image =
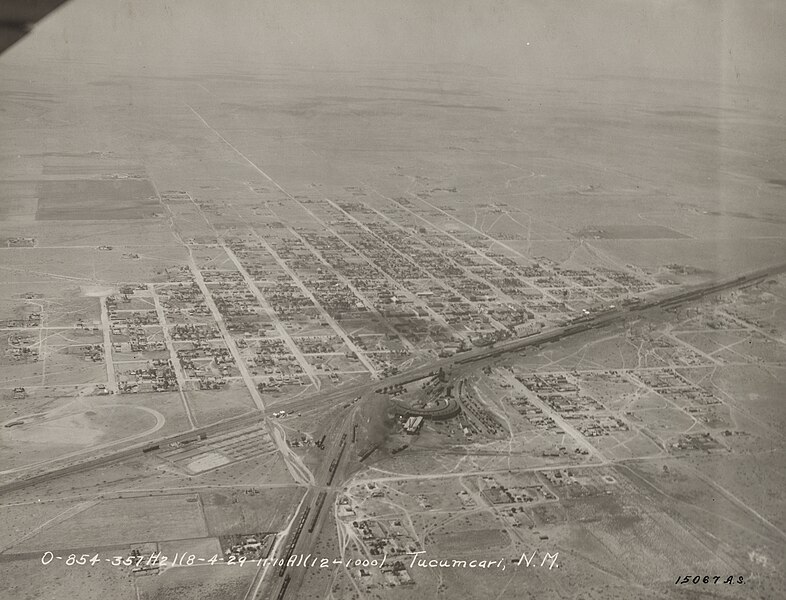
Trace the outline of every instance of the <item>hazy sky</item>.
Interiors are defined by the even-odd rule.
[[[37,26],[33,34],[2,56],[0,62],[13,64],[50,56],[82,63],[113,63],[118,69],[164,75],[190,74],[223,62],[254,70],[271,63],[290,63],[308,67],[343,66],[361,62],[465,63],[487,67],[498,73],[522,79],[569,76],[623,75],[689,78],[753,86],[783,87],[786,80],[786,3],[781,0],[587,0],[276,0],[73,0]]]

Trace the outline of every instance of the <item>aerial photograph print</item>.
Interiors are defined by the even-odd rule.
[[[1,0],[0,5],[0,600],[781,600],[786,598],[786,2],[771,0]]]

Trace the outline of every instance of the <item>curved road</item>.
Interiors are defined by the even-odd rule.
[[[112,407],[118,407],[127,408],[144,411],[154,416],[156,423],[151,428],[133,435],[122,438],[114,441],[88,447],[82,450],[60,455],[56,458],[32,463],[20,467],[0,471],[0,475],[10,474],[24,471],[49,464],[51,464],[72,458],[76,458],[87,453],[103,450],[121,444],[131,442],[150,435],[161,429],[166,422],[165,417],[159,412],[147,407],[124,404],[103,404],[99,406],[91,408],[90,410],[95,410]]]

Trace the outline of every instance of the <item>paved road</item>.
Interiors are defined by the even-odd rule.
[[[164,310],[153,283],[148,284],[148,290],[153,300],[154,306],[161,328],[165,344],[167,348],[178,385],[178,390],[187,416],[192,430],[196,428],[196,422],[185,394],[186,386],[186,379],[170,334]]]
[[[233,338],[230,334],[201,273],[192,255],[190,258],[190,266],[192,274],[205,299],[207,305],[237,366],[245,384],[249,391],[256,406],[259,410],[264,412],[265,408],[264,402],[255,385],[246,364],[241,355]]]
[[[372,375],[377,376],[378,372],[374,366],[349,337],[344,330],[328,312],[310,289],[305,284],[297,273],[284,261],[270,244],[257,234],[258,239],[279,265],[299,288],[302,294],[308,298],[319,312],[322,317],[330,326],[334,331],[355,354],[364,366]],[[313,369],[306,360],[306,364],[311,373]],[[296,346],[294,352],[299,352],[298,356],[302,356]],[[320,385],[316,380],[315,384],[319,389]]]
[[[106,303],[106,296],[100,296],[101,318],[104,349],[105,360],[107,375],[107,388],[111,393],[118,394],[118,388],[112,355],[113,355],[113,349],[111,339],[111,324],[108,313],[108,309]]]
[[[280,337],[291,352],[295,357],[303,370],[317,389],[320,387],[320,382],[312,366],[300,350],[265,297],[256,284],[254,280],[234,253],[226,244],[221,243],[221,246],[232,261],[235,266],[243,277],[246,284],[252,293],[263,308],[276,329]],[[278,260],[277,255],[273,254],[272,250],[266,243],[265,245],[269,252]]]

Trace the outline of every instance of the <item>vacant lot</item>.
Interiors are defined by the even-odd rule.
[[[61,548],[92,547],[138,543],[142,542],[207,537],[207,530],[198,502],[189,500],[197,497],[193,495],[182,494],[178,495],[107,500],[87,509],[71,518],[44,530],[16,547],[14,551],[23,552]]]
[[[216,491],[202,494],[202,501],[204,505],[204,513],[208,523],[210,534],[216,536],[279,531],[284,525],[284,521],[289,511],[294,509],[302,494],[301,490],[294,487],[277,489],[259,489],[251,495],[244,489],[225,491]]]
[[[102,562],[92,566],[67,566],[64,560],[59,561],[55,560],[45,566],[41,564],[40,556],[23,560],[11,560],[0,562],[0,598],[18,600],[54,600],[60,598],[69,598],[81,600],[104,600],[108,598],[115,600],[133,600],[137,597],[134,591],[133,582],[129,579],[127,570]]]
[[[149,218],[162,209],[153,189],[149,182],[144,180],[61,180],[39,182],[39,198],[36,220],[112,220]]]
[[[141,577],[135,580],[140,600],[179,600],[189,598],[204,600],[222,600],[232,598],[241,598],[250,584],[256,570],[254,566],[230,566],[218,565],[211,567],[181,567],[169,569],[158,577]]]
[[[587,227],[577,232],[577,237],[588,238],[611,239],[669,239],[686,238],[687,236],[668,227],[659,225],[605,225],[594,227]]]
[[[491,554],[490,551],[497,550],[506,546],[510,543],[510,538],[503,530],[495,529],[466,529],[468,530],[453,531],[449,533],[439,532],[432,534],[436,547],[433,554],[445,555],[454,554],[458,557],[465,555],[480,553]]]

